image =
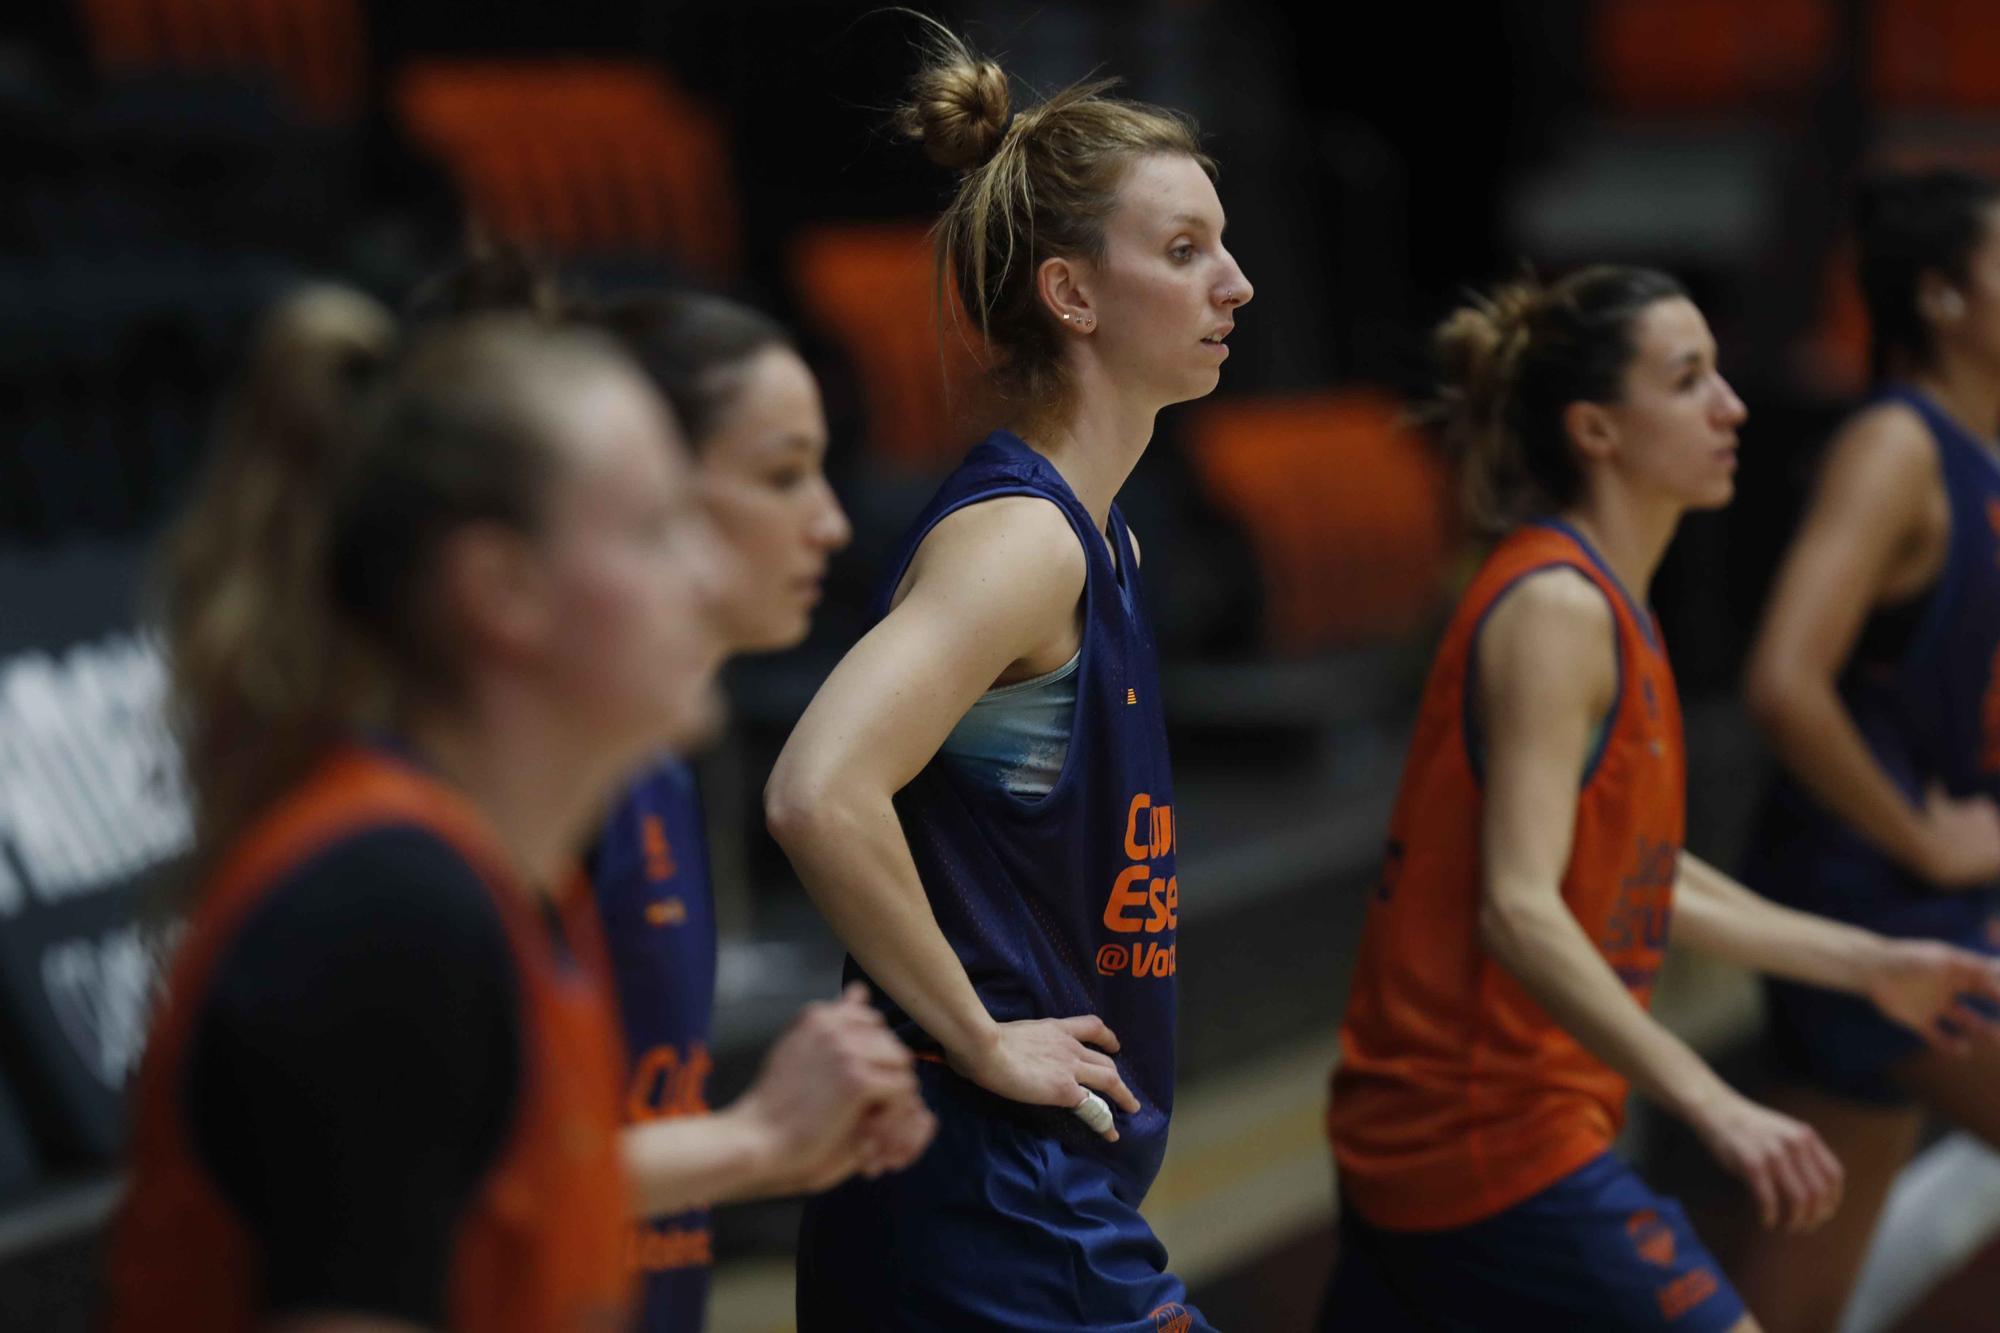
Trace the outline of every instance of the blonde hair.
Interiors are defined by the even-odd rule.
[[[269,318],[224,415],[205,476],[167,540],[160,589],[170,677],[170,704],[196,809],[196,877],[269,801],[298,780],[326,748],[357,727],[392,725],[411,701],[452,691],[460,665],[434,611],[429,575],[442,538],[466,522],[495,522],[527,532],[535,527],[557,457],[551,444],[561,426],[550,401],[582,376],[615,366],[639,374],[603,334],[545,327],[530,317],[487,316],[455,322],[400,348],[395,320],[373,300],[343,289],[319,286],[290,297]]]
[[[171,708],[195,805],[198,847],[211,849],[232,832],[273,788],[290,780],[328,739],[356,684],[348,646],[317,595],[328,527],[316,511],[340,477],[340,416],[358,384],[388,357],[395,338],[395,322],[380,304],[347,289],[314,286],[283,301],[265,322],[237,391],[225,407],[203,480],[167,538],[161,581]]]
[[[1439,429],[1458,467],[1463,512],[1474,528],[1497,534],[1536,514],[1556,511],[1574,502],[1582,493],[1583,475],[1564,426],[1564,410],[1575,401],[1616,402],[1622,394],[1624,375],[1636,352],[1633,331],[1639,316],[1656,301],[1687,296],[1677,279],[1649,269],[1604,265],[1582,269],[1549,286],[1529,275],[1473,295],[1438,325],[1431,340],[1441,377],[1421,414]]]
[[[979,56],[964,40],[933,20],[922,19],[930,29],[924,64],[894,122],[933,162],[961,174],[957,191],[933,230],[941,306],[947,275],[994,357],[990,370],[1000,391],[1040,409],[1060,402],[1067,392],[1056,320],[1038,298],[1037,271],[1053,255],[1099,260],[1105,253],[1105,230],[1127,169],[1140,156],[1169,153],[1193,159],[1213,178],[1216,164],[1201,149],[1194,123],[1179,112],[1108,96],[1115,79],[1074,84],[1030,108],[1012,114],[1008,78],[997,63]]]

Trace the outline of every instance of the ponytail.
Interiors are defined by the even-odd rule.
[[[1441,379],[1424,415],[1438,427],[1458,467],[1463,510],[1477,529],[1497,534],[1534,515],[1563,509],[1581,497],[1584,481],[1563,421],[1567,406],[1579,401],[1610,403],[1621,397],[1624,376],[1636,352],[1634,328],[1642,312],[1659,300],[1686,296],[1685,288],[1671,276],[1648,269],[1606,265],[1583,269],[1550,286],[1527,276],[1474,296],[1437,326],[1432,339]]]
[[[329,494],[343,472],[351,439],[347,425],[360,386],[388,357],[396,329],[387,311],[367,297],[336,287],[310,287],[281,302],[257,338],[246,373],[225,408],[213,452],[194,498],[168,537],[162,593],[172,712],[195,802],[198,858],[230,839],[265,798],[294,779],[335,732],[355,695],[365,689],[351,651],[324,596]]]

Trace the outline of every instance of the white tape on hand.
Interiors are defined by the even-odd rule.
[[[1086,1091],[1084,1099],[1071,1111],[1094,1132],[1103,1134],[1111,1130],[1113,1123],[1112,1111],[1104,1098],[1092,1091]]]

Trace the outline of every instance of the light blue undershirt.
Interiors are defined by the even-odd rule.
[[[1026,799],[1036,799],[1051,792],[1063,768],[1070,741],[1077,694],[1077,675],[1081,649],[1066,664],[1049,673],[986,691],[956,725],[941,748],[941,754],[968,776]]]

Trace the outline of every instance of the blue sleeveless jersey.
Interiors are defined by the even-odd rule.
[[[705,1112],[716,965],[716,932],[700,801],[693,775],[684,763],[672,759],[655,765],[625,792],[608,820],[590,870],[610,951],[632,1063],[627,1088],[626,1117],[636,1122]],[[698,1210],[637,1225],[630,1236],[632,1264],[644,1276],[643,1333],[682,1333],[702,1327],[713,1258],[708,1212]]]
[[[1085,613],[1070,745],[1060,774],[1048,795],[1026,800],[937,757],[896,797],[896,806],[934,915],[988,1010],[998,1021],[1096,1014],[1112,1028],[1122,1045],[1115,1061],[1142,1108],[1133,1116],[1116,1111],[1120,1142],[1079,1135],[1075,1149],[1107,1163],[1119,1194],[1135,1207],[1150,1186],[1164,1154],[1174,1085],[1178,891],[1173,801],[1155,646],[1139,568],[1123,517],[1114,505],[1108,525],[1117,560],[1058,471],[1017,437],[999,430],[975,448],[929,503],[893,561],[873,609],[879,620],[921,542],[942,519],[968,505],[1008,495],[1039,496],[1060,508],[1086,553]],[[921,1052],[938,1045],[884,999],[890,1022]]]
[[[1926,786],[1936,781],[1956,796],[1984,792],[2000,799],[2000,569],[2000,460],[1917,389],[1889,387],[1875,400],[1903,403],[1921,415],[1935,441],[1950,512],[1950,537],[1943,567],[1901,646],[1877,647],[1883,615],[1866,628],[1839,685],[1841,697],[1879,764],[1915,806],[1921,804]],[[1993,891],[1940,892],[1889,858],[1793,782],[1781,775],[1762,814],[1746,870],[1753,883],[1773,898],[1891,933],[1979,944],[1999,903]]]

